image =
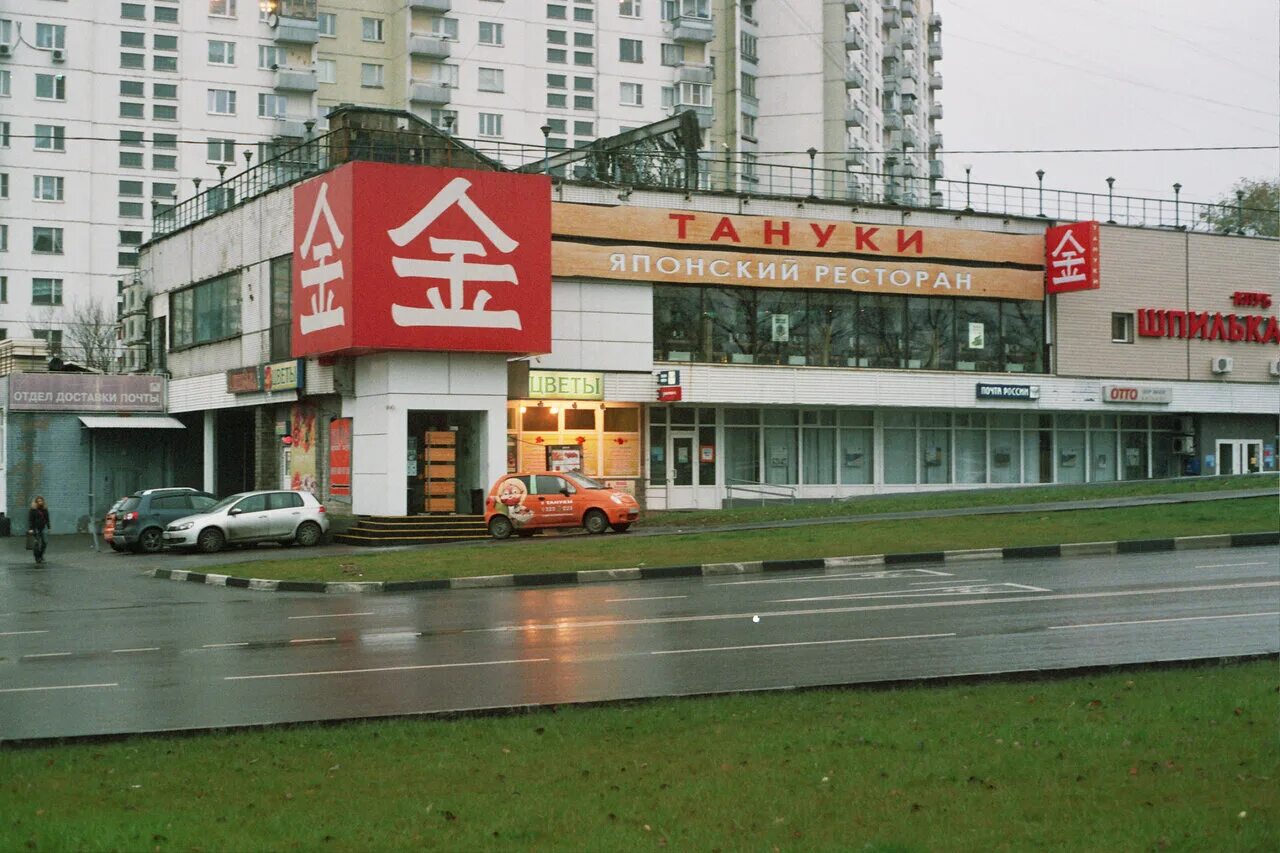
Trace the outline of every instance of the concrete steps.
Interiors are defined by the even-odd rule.
[[[482,515],[451,514],[446,515],[398,516],[359,516],[356,525],[333,537],[335,543],[369,547],[384,547],[482,540],[489,537]]]

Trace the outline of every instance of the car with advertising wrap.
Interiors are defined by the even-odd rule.
[[[166,487],[140,490],[117,502],[108,513],[104,521],[103,534],[105,541],[116,551],[129,550],[148,553],[158,553],[164,546],[164,532],[167,525],[178,518],[208,509],[218,501],[214,495],[188,487]]]
[[[265,542],[311,546],[318,545],[330,526],[325,507],[310,491],[268,490],[234,494],[211,506],[204,512],[177,519],[164,530],[164,544],[176,548],[196,549],[206,553],[216,552],[228,545],[249,545]]]
[[[485,505],[485,522],[491,535],[498,539],[508,538],[512,533],[525,537],[547,528],[583,527],[591,534],[600,534],[611,528],[615,532],[624,534],[639,517],[639,505],[631,495],[576,472],[542,472],[538,473],[514,473],[503,476],[491,488]]]

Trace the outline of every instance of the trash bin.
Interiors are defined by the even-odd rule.
[[[484,489],[472,489],[470,492],[471,514],[476,515],[482,515],[484,512]]]
[[[1184,467],[1183,474],[1189,476],[1198,476],[1201,472],[1201,461],[1199,457],[1195,456],[1191,456],[1184,460]]]

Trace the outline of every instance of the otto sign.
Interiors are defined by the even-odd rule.
[[[1102,390],[1102,402],[1107,403],[1131,403],[1154,404],[1167,404],[1172,403],[1172,389],[1168,387],[1149,387],[1114,385],[1103,385]]]
[[[294,188],[293,356],[382,350],[467,351],[542,353],[550,351],[550,183],[546,176],[360,162],[345,164]]]

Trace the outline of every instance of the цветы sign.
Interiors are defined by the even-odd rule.
[[[556,203],[552,205],[552,263],[554,275],[674,283],[801,288],[960,296],[977,296],[1043,300],[1044,244],[1039,236],[775,217],[732,215],[694,211]]]
[[[543,353],[550,351],[550,182],[546,176],[361,162],[348,163],[294,187],[293,356],[381,350],[460,351]]]

